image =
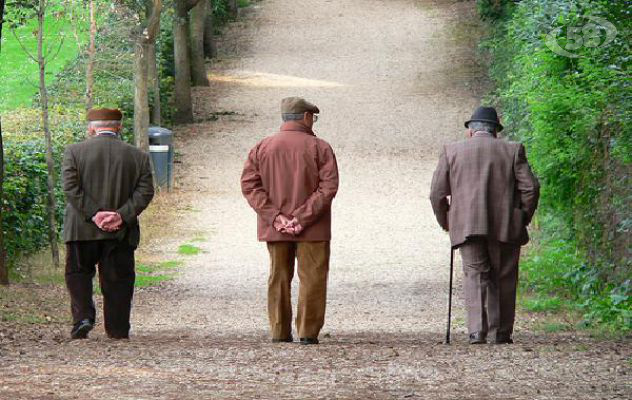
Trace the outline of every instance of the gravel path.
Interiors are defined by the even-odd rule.
[[[105,399],[402,399],[600,399],[631,398],[630,341],[599,341],[578,333],[546,334],[533,330],[526,315],[520,314],[515,346],[467,346],[464,327],[461,288],[457,287],[454,345],[443,345],[449,250],[448,237],[437,227],[427,199],[431,175],[440,145],[462,136],[462,123],[479,101],[483,88],[477,80],[482,71],[474,63],[469,21],[474,19],[474,1],[388,0],[265,0],[248,9],[241,21],[233,25],[220,45],[223,57],[212,66],[213,87],[196,91],[197,124],[179,130],[179,196],[191,206],[180,212],[161,248],[145,248],[143,254],[160,251],[163,259],[174,258],[177,245],[197,237],[204,252],[188,259],[176,281],[137,293],[131,342],[115,342],[105,339],[100,326],[88,341],[58,340],[11,345],[0,352],[0,399],[96,398]],[[334,234],[327,320],[320,346],[274,345],[268,343],[266,308],[267,251],[255,238],[255,216],[240,195],[239,178],[244,157],[255,142],[279,128],[279,99],[298,94],[315,102],[323,111],[315,132],[334,146],[340,165],[341,187],[334,204]]]

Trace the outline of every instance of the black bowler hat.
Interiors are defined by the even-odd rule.
[[[469,120],[465,122],[465,126],[467,129],[470,122],[487,122],[496,124],[498,128],[498,132],[502,131],[504,128],[501,124],[498,117],[496,110],[492,107],[478,107],[475,111],[472,116]]]

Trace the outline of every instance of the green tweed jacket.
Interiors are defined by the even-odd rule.
[[[140,230],[137,217],[149,204],[154,194],[152,173],[148,154],[122,141],[117,136],[94,136],[82,142],[68,146],[65,151],[62,169],[63,187],[67,202],[64,223],[64,242],[79,241],[117,239],[128,244],[134,248],[138,246],[140,239]],[[117,211],[122,217],[124,224],[121,230],[111,233],[100,230],[90,219],[99,211]]]

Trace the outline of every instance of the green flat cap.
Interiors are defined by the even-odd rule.
[[[320,112],[318,107],[313,104],[308,102],[304,99],[299,97],[289,97],[283,99],[281,105],[281,110],[282,114],[302,114],[306,112],[317,114]]]

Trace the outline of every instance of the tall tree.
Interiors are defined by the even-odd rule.
[[[148,46],[148,76],[150,91],[153,97],[153,106],[151,109],[151,113],[150,120],[152,125],[160,126],[162,122],[161,113],[162,115],[161,104],[160,81],[160,74],[158,66],[156,40]],[[157,32],[160,32],[160,19],[158,20]]]
[[[8,272],[8,266],[6,263],[6,256],[4,246],[3,215],[2,213],[3,209],[3,193],[4,171],[4,152],[2,132],[1,114],[0,116],[0,284],[5,285],[9,283]],[[2,30],[4,19],[5,0],[0,0],[0,53],[1,55],[2,34]]]
[[[146,16],[143,18],[139,18],[141,22],[138,27],[135,48],[135,68],[134,77],[135,85],[134,108],[134,133],[136,146],[144,150],[148,150],[148,130],[150,118],[149,105],[149,70],[150,56],[152,52],[152,46],[155,50],[155,44],[159,29],[160,15],[162,11],[162,0],[144,0],[144,10],[139,10],[139,16]],[[155,63],[155,55],[152,62]]]
[[[96,36],[97,32],[96,11],[96,0],[89,0],[89,19],[90,23],[89,36],[89,43],[87,52],[88,54],[88,60],[86,70],[86,109],[89,110],[93,107],[93,97],[94,75],[94,71],[96,51]]]
[[[47,205],[49,220],[49,240],[53,264],[57,269],[60,263],[59,259],[58,238],[56,215],[55,182],[55,168],[53,154],[53,146],[50,128],[47,85],[46,87],[46,72],[47,58],[51,52],[44,53],[44,32],[47,7],[47,0],[39,0],[37,14],[38,25],[37,44],[37,60],[39,67],[39,84],[40,100],[42,123],[46,144],[46,160],[48,173],[47,180]]]
[[[193,122],[193,117],[191,91],[191,67],[189,49],[189,12],[200,0],[174,0],[174,20],[173,24],[174,46],[175,80],[175,86],[174,90],[175,100],[174,122],[178,123],[189,123]]]
[[[24,25],[33,19],[37,21],[37,51],[35,55],[23,44],[13,29],[14,36],[27,56],[37,63],[39,68],[39,99],[41,114],[41,121],[46,143],[47,185],[47,203],[49,243],[51,251],[53,265],[58,268],[60,264],[59,259],[58,232],[56,213],[55,182],[55,167],[53,153],[53,142],[50,127],[47,84],[46,86],[46,67],[49,62],[56,58],[63,46],[63,36],[59,39],[45,43],[45,26],[47,18],[52,18],[63,15],[64,1],[39,0],[14,0],[9,3],[14,5],[12,26]]]
[[[209,82],[205,62],[204,48],[205,32],[205,25],[207,17],[208,7],[208,2],[205,0],[201,0],[191,11],[191,30],[190,35],[191,45],[191,58],[192,82],[193,86],[209,86]]]
[[[207,7],[207,13],[206,20],[204,26],[204,53],[206,58],[212,58],[217,56],[217,50],[215,38],[214,33],[214,25],[213,0],[203,0]]]

